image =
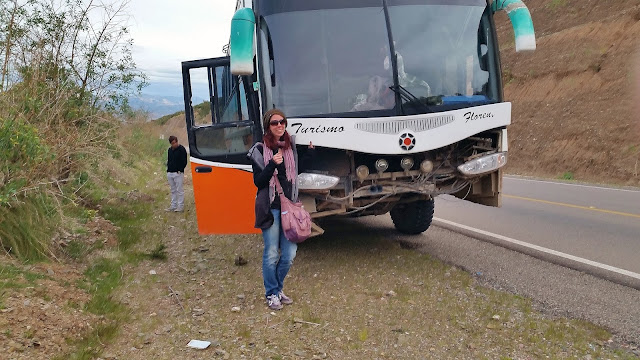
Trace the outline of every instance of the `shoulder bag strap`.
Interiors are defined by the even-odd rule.
[[[277,191],[279,195],[284,195],[284,193],[278,178],[276,174],[273,175],[273,176],[275,180],[276,190]]]

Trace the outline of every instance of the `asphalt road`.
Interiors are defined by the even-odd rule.
[[[640,190],[619,189],[535,180],[513,177],[505,177],[503,189],[503,206],[499,208],[492,208],[475,204],[449,196],[436,197],[435,217],[461,224],[600,263],[640,274]]]

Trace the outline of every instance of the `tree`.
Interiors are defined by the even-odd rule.
[[[46,161],[6,164],[0,167],[0,195],[8,193],[8,185],[12,183],[10,191],[17,197],[28,189],[38,189],[39,184],[66,182],[74,172],[95,159],[105,155],[113,143],[118,123],[114,115],[122,109],[126,109],[129,95],[140,90],[147,78],[136,68],[131,54],[133,43],[128,30],[127,0],[22,0],[0,0],[0,64],[2,72],[0,86],[0,128],[21,124],[28,136],[15,136],[8,140],[14,150],[26,153],[36,144],[46,150]],[[57,186],[53,190],[63,190]],[[18,160],[24,157],[14,156]]]
[[[67,88],[72,85],[77,87],[76,99],[87,103],[94,107],[104,107],[112,111],[125,104],[129,95],[140,90],[146,83],[146,76],[136,69],[131,53],[133,42],[129,35],[128,23],[129,17],[126,12],[128,1],[99,2],[94,0],[26,0],[21,3],[17,0],[0,0],[0,42],[3,59],[1,91],[10,88],[13,84],[23,81],[27,71],[31,76],[42,77],[55,89],[59,86]]]

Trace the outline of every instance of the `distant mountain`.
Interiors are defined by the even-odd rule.
[[[147,94],[140,94],[142,95],[134,96],[129,98],[129,103],[132,108],[136,110],[142,110],[149,113],[152,119],[156,119],[163,116],[184,110],[184,101],[182,97],[176,96],[157,95]],[[194,96],[192,100],[195,105],[201,103],[205,100]]]

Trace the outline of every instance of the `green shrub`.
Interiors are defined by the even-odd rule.
[[[205,101],[195,106],[194,107],[194,112],[196,117],[199,118],[203,118],[209,114],[210,114],[211,110],[210,103],[209,101]]]
[[[172,118],[179,115],[183,115],[184,113],[184,111],[179,111],[172,114],[166,115],[159,118],[155,120],[155,123],[159,125],[164,125]]]
[[[25,186],[29,185],[29,174],[37,171],[38,166],[45,164],[53,158],[47,146],[43,144],[34,127],[20,120],[0,118],[0,206],[8,206],[12,199],[15,199],[17,195]]]

